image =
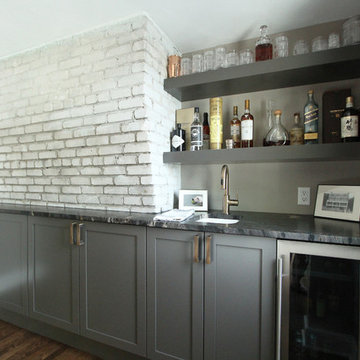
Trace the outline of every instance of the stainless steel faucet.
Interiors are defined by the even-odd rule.
[[[223,213],[228,214],[229,214],[229,210],[230,206],[236,206],[239,204],[238,200],[234,200],[230,199],[229,192],[229,170],[227,165],[223,165],[222,167],[221,174],[221,183],[222,189],[226,190],[225,191],[223,199],[222,208]]]

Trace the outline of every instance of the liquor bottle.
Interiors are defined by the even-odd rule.
[[[206,112],[204,112],[203,117],[203,149],[210,149],[210,129],[208,121],[208,113]]]
[[[281,123],[281,117],[282,111],[280,110],[275,110],[274,112],[275,118],[274,123],[272,127],[266,136],[265,142],[265,146],[276,146],[289,145],[290,141],[289,140],[289,135],[287,131],[283,125]]]
[[[240,148],[241,141],[240,132],[240,121],[238,117],[238,108],[239,107],[235,106],[233,108],[233,118],[230,122],[230,131],[233,142],[233,147],[236,148]]]
[[[241,146],[242,148],[253,147],[254,127],[254,118],[252,114],[250,112],[250,100],[245,100],[245,111],[241,118]]]
[[[353,142],[360,141],[359,136],[359,115],[357,110],[355,110],[354,105],[353,97],[351,96],[346,98],[346,107],[344,111],[341,116],[341,138],[342,142]]]
[[[319,113],[319,109],[317,103],[315,103],[313,90],[308,90],[308,99],[304,109],[304,144],[318,144],[318,129]]]
[[[191,130],[191,145],[190,150],[193,151],[202,150],[203,142],[203,129],[202,125],[200,121],[199,108],[195,106],[194,113],[194,119],[191,125],[190,132]]]
[[[260,37],[256,42],[255,52],[256,54],[256,62],[259,61],[267,60],[272,59],[273,51],[271,42],[270,38],[267,33],[268,32],[268,28],[265,24],[260,27]]]
[[[294,116],[294,125],[292,129],[290,131],[290,145],[300,145],[304,144],[304,129],[301,123],[300,119],[300,115],[299,113],[295,113]]]
[[[263,146],[266,146],[266,136],[272,127],[273,125],[273,112],[275,105],[275,101],[271,99],[270,99],[266,101],[266,120],[268,124],[268,127],[265,133],[265,135],[263,139]]]
[[[171,132],[171,137],[170,141],[171,147],[170,151],[184,151],[186,150],[186,146],[185,139],[186,139],[185,134],[185,130],[181,129],[181,124],[177,124],[176,129]]]
[[[223,123],[222,110],[223,102],[222,97],[210,98],[210,149],[216,150],[222,148],[223,142]]]

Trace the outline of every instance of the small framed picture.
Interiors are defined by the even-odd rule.
[[[314,216],[346,220],[359,222],[360,218],[360,186],[327,185],[318,185],[318,188]]]
[[[179,209],[182,210],[188,210],[192,209],[196,211],[207,211],[208,209],[208,191],[206,190],[179,190]]]

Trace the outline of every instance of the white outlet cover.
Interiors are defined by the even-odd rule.
[[[298,187],[298,205],[304,205],[309,206],[310,204],[310,187]]]

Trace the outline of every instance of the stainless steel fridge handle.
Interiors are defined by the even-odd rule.
[[[276,360],[280,360],[281,358],[281,321],[282,299],[282,291],[283,269],[283,258],[279,256],[277,263],[277,296],[276,309],[277,313],[276,326]]]

